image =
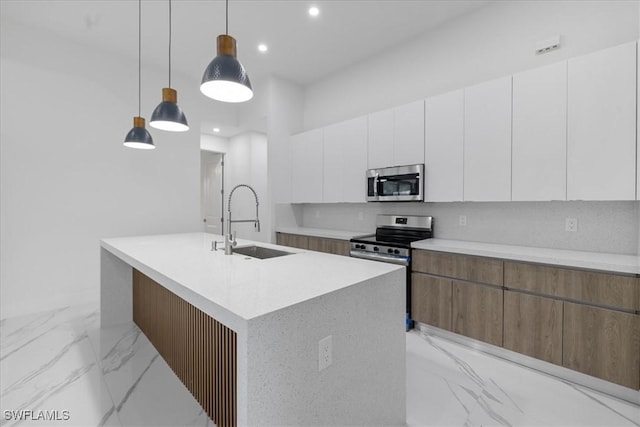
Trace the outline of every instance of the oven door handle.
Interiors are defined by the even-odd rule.
[[[405,258],[398,258],[381,255],[373,253],[369,253],[363,254],[362,252],[350,250],[350,256],[353,257],[363,259],[376,261],[390,263],[405,266],[409,266],[409,260]]]

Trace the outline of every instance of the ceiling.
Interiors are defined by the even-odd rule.
[[[301,0],[229,0],[229,33],[238,41],[238,56],[254,82],[272,74],[305,86],[374,55],[381,55],[396,46],[459,16],[470,12],[490,2],[483,0],[328,0],[323,1]],[[50,31],[67,38],[137,60],[138,1],[132,0],[1,0],[2,19]],[[205,68],[215,55],[216,36],[225,32],[225,2],[221,0],[172,0],[172,71],[199,82]],[[142,59],[144,64],[166,68],[168,57],[168,0],[142,0]],[[320,8],[320,15],[314,18],[306,12],[312,4]],[[257,46],[260,42],[269,46],[268,53],[259,53]]]

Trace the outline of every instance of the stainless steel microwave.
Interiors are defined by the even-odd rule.
[[[424,201],[424,164],[419,164],[415,165],[411,165],[368,170],[366,174],[367,182],[367,201]]]

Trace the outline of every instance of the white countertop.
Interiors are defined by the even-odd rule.
[[[203,298],[208,303],[212,303],[243,319],[248,320],[370,279],[403,268],[394,265],[244,240],[238,240],[238,247],[256,244],[260,246],[282,250],[294,254],[263,260],[247,257],[239,254],[225,255],[224,250],[210,251],[212,240],[223,241],[222,236],[205,233],[176,234],[102,239],[101,246],[144,274],[151,272],[162,279],[162,284],[170,290],[184,294],[187,289],[193,298]]]
[[[279,232],[292,234],[309,236],[342,240],[349,240],[354,237],[368,235],[372,234],[372,233],[343,230],[336,230],[301,227],[277,227],[275,232]]]
[[[438,239],[429,239],[412,243],[412,248],[452,253],[487,257],[569,267],[610,272],[632,274],[640,274],[640,257],[633,255],[627,255],[565,250],[485,243]]]

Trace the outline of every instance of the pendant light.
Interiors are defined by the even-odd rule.
[[[213,99],[225,102],[236,103],[247,101],[253,97],[253,93],[249,77],[241,63],[237,59],[237,54],[236,41],[233,37],[228,35],[228,0],[226,0],[226,34],[217,36],[217,56],[213,59],[204,72],[200,89],[204,95]]]
[[[125,138],[124,145],[129,148],[146,149],[156,149],[151,136],[145,127],[145,118],[140,117],[141,105],[141,0],[139,0],[138,10],[139,14],[138,31],[138,98],[138,116],[133,119],[134,126],[128,133]]]
[[[187,120],[182,110],[177,104],[177,91],[171,88],[171,40],[172,28],[171,21],[172,17],[171,6],[171,0],[169,0],[169,82],[168,87],[162,89],[162,102],[156,107],[151,116],[150,125],[155,128],[162,130],[180,132],[189,130]]]

